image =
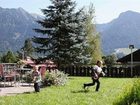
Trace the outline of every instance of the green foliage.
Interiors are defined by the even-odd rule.
[[[1,62],[6,63],[16,63],[17,62],[17,58],[16,58],[15,54],[12,53],[14,52],[8,51],[7,54],[3,55],[1,59]]]
[[[92,64],[97,62],[97,60],[102,60],[102,55],[101,46],[100,35],[98,33],[94,36],[95,40],[94,38],[94,43],[95,43],[93,48],[94,50],[95,51],[91,52],[92,56],[91,62]]]
[[[112,67],[116,62],[117,58],[114,54],[112,55],[104,56],[103,58],[106,65],[110,67]]]
[[[27,56],[32,56],[32,54],[34,50],[34,48],[33,48],[31,39],[26,39],[24,45],[21,49],[23,50],[25,58]]]
[[[120,95],[118,99],[114,102],[114,105],[140,105],[140,79],[135,79],[133,84],[128,86],[124,89],[124,93]]]
[[[40,93],[32,93],[34,92],[28,93],[20,94],[9,96],[1,96],[0,101],[0,105],[113,105],[113,102],[120,93],[122,93],[123,89],[126,85],[126,84],[130,84],[132,83],[131,79],[125,78],[118,79],[120,78],[101,78],[100,83],[101,81],[101,87],[99,92],[95,92],[95,86],[92,87],[85,91],[82,87],[83,85],[83,83],[90,82],[91,82],[91,79],[88,77],[69,77],[69,80],[66,85],[62,86],[54,86],[43,88],[42,87]],[[15,88],[19,88],[21,87],[17,87]]]
[[[76,3],[71,0],[51,0],[51,2],[52,4],[45,9],[42,9],[42,11],[45,16],[46,17],[42,20],[39,20],[38,23],[43,27],[40,29],[35,29],[36,32],[41,33],[39,37],[35,36],[33,39],[33,42],[36,43],[36,51],[39,53],[44,54],[44,55],[47,59],[51,59],[60,65],[61,64],[73,64],[82,63],[80,62],[84,59],[82,58],[81,57],[81,51],[83,50],[85,38],[85,31],[83,26],[84,20],[85,22],[85,17],[83,17],[82,13],[82,9],[77,12],[75,12]]]
[[[50,72],[46,72],[46,75],[44,81],[43,79],[44,83],[42,84],[47,85],[65,85],[67,81],[67,77],[68,75],[62,72],[57,70],[54,70]]]
[[[85,23],[84,27],[85,25],[86,36],[87,42],[87,46],[85,50],[87,55],[88,55],[90,59],[88,60],[90,64],[92,64],[96,63],[97,60],[101,60],[102,55],[101,48],[100,37],[97,31],[96,32],[95,19],[94,21],[95,17],[95,10],[93,6],[93,4],[90,4],[89,8],[86,12],[86,10],[84,11],[86,19]]]
[[[27,73],[23,75],[22,80],[23,78],[23,82],[30,83],[32,83],[33,79],[32,78],[32,72],[27,72]]]

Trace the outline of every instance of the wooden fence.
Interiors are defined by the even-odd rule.
[[[127,67],[129,68],[125,67],[126,68],[122,67],[118,67],[120,68],[114,67],[110,67],[106,68],[108,67],[103,67],[103,71],[105,72],[107,78],[108,77],[132,77],[137,76],[137,77],[140,76],[140,69],[133,68],[132,76],[131,75],[131,68]],[[91,76],[91,75],[93,71],[92,66],[80,66],[82,67],[74,66],[71,66],[67,67],[62,67],[58,69],[62,71],[65,73],[69,74],[71,76]]]

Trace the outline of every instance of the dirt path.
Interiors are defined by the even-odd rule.
[[[34,91],[33,84],[32,85],[28,86],[30,85],[24,85],[12,87],[0,87],[0,96],[7,96],[19,94],[23,93],[32,92]]]

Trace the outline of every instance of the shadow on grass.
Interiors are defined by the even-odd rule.
[[[67,79],[74,79],[76,78],[70,77]]]
[[[30,94],[34,92],[24,92],[22,93],[8,93],[6,94],[11,96],[12,95],[17,95],[26,94]]]
[[[22,94],[30,94],[35,92],[25,92]]]
[[[86,89],[87,90],[78,90],[70,91],[73,93],[88,93],[90,91]]]
[[[32,93],[36,94],[39,94],[41,92],[37,92],[33,91],[31,92],[25,92],[22,94],[34,94]]]

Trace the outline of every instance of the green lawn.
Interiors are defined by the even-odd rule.
[[[92,82],[91,81],[90,77],[69,77],[69,79],[66,85],[64,86],[54,86],[43,88],[42,88],[40,93],[27,93],[14,96],[8,96],[0,97],[0,105],[112,105],[112,104],[114,101],[120,95],[118,94],[122,94],[123,88],[132,83],[132,79],[124,78],[102,78],[100,79],[101,85],[100,90],[99,92],[95,92],[95,87],[91,87],[87,90],[86,91],[82,88],[83,84],[83,83],[90,82]]]

